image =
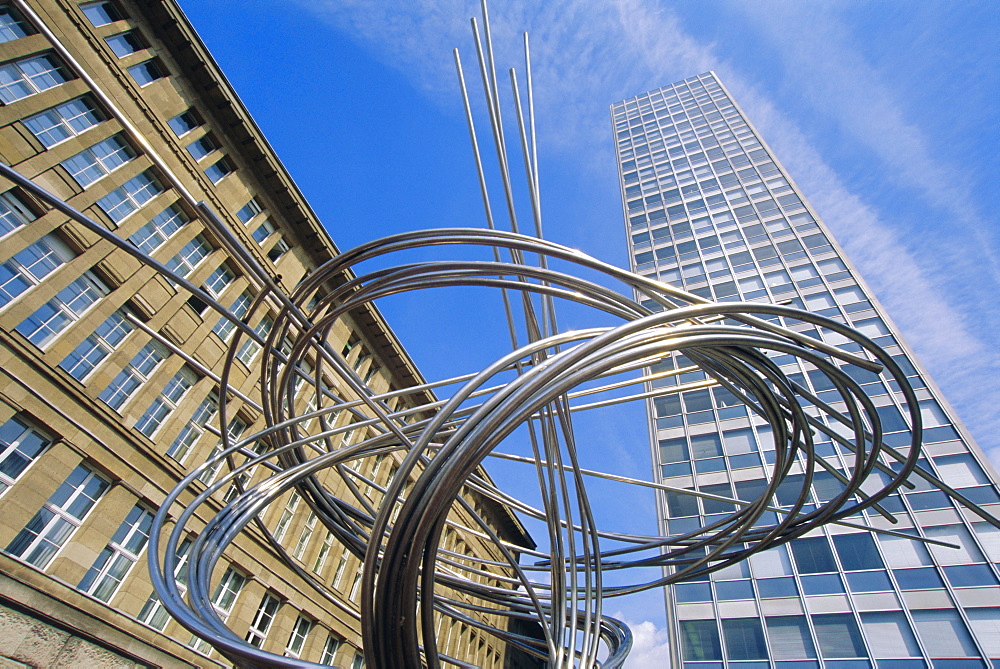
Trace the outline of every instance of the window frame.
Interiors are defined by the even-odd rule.
[[[268,591],[263,594],[261,602],[245,636],[245,641],[255,648],[262,648],[266,640],[271,627],[282,605],[282,600],[274,593]]]
[[[53,443],[54,439],[15,415],[6,421],[0,428],[0,435],[4,435],[11,423],[20,429],[16,436],[8,441],[0,440],[0,495],[12,487],[20,478],[48,449]],[[28,437],[34,437],[39,442],[27,450],[22,450]],[[20,464],[11,462],[16,454],[24,461]],[[9,461],[17,470],[12,477]]]
[[[170,354],[169,350],[158,340],[151,340],[134,356],[130,360],[115,377],[110,384],[103,389],[98,398],[114,410],[119,411],[153,375],[160,365]],[[122,389],[129,385],[129,381],[134,381],[134,385],[122,395],[120,400],[115,399]],[[145,364],[147,360],[153,360],[151,367]]]
[[[78,321],[106,295],[111,291],[92,271],[88,270],[69,284],[18,324],[14,329],[38,347],[44,349],[69,327]]]
[[[9,105],[63,84],[72,79],[66,66],[50,52],[37,54],[28,57],[6,62],[0,64],[0,71],[10,68],[11,73],[17,75],[8,83],[0,85],[0,99],[4,104]],[[25,65],[33,62],[47,60],[48,68],[32,74],[25,69]],[[7,93],[13,91],[12,87],[17,86],[20,81],[21,88],[29,91],[24,94]],[[44,76],[48,74],[53,82],[42,87],[36,79],[45,82]],[[59,81],[54,81],[57,77],[52,74],[58,74]]]
[[[78,589],[107,604],[117,593],[142,554],[148,543],[154,512],[141,503],[137,503],[129,513],[78,585]]]
[[[134,428],[141,433],[151,439],[162,427],[167,418],[175,412],[187,394],[199,381],[197,373],[187,365],[183,365],[167,383],[140,418],[135,423]]]
[[[29,521],[10,542],[4,551],[19,560],[44,570],[72,538],[110,486],[109,481],[83,462],[76,467]],[[73,507],[82,497],[87,500],[74,514]],[[87,494],[90,483],[96,481],[97,487],[93,494]],[[83,478],[74,484],[69,482],[81,473]],[[45,543],[53,548],[46,554],[43,547]],[[22,542],[24,546],[15,546]],[[54,501],[62,497],[62,501]]]
[[[47,150],[80,135],[105,121],[106,117],[101,109],[93,103],[89,95],[84,95],[56,105],[24,119],[21,122],[28,130]],[[60,129],[65,136],[50,142],[43,137],[53,137],[55,129]],[[77,104],[86,107],[85,111],[72,110],[75,115],[70,115],[67,110]],[[53,118],[58,118],[57,122],[44,128],[39,125],[45,119],[51,123]],[[86,119],[87,125],[76,122],[80,119]]]

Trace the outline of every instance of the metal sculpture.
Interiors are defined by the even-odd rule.
[[[294,487],[344,548],[365,561],[360,613],[366,661],[370,667],[469,666],[438,651],[434,623],[442,616],[477,628],[556,667],[621,666],[632,644],[628,627],[604,613],[604,600],[710,573],[832,522],[860,527],[850,518],[866,508],[890,517],[878,502],[920,475],[996,526],[999,522],[919,467],[921,423],[916,396],[892,358],[866,337],[837,321],[786,307],[751,303],[714,303],[541,238],[541,209],[527,34],[524,43],[528,106],[523,109],[514,70],[509,73],[536,238],[519,234],[486,7],[483,3],[485,49],[475,19],[471,22],[511,232],[496,230],[458,51],[455,55],[489,230],[445,229],[394,235],[345,252],[311,274],[290,295],[284,294],[206,205],[198,213],[244,269],[264,287],[248,313],[238,318],[205,292],[4,165],[0,173],[181,286],[230,319],[236,329],[219,378],[219,425],[229,424],[228,398],[234,394],[264,411],[268,428],[235,440],[223,430],[221,451],[188,474],[163,502],[150,536],[149,560],[154,586],[164,605],[180,623],[239,665],[316,666],[264,652],[231,631],[213,610],[210,577],[227,547],[253,522],[306,586],[339,607],[341,597],[296,563],[258,519],[269,504]],[[585,469],[586,456],[573,429],[573,414],[713,386],[726,389],[772,426],[775,456],[766,486],[755,499],[733,499]],[[346,313],[389,296],[444,287],[500,291],[505,315],[483,325],[507,324],[512,351],[479,371],[415,387],[375,393],[347,362],[333,333]],[[592,478],[732,503],[735,511],[703,527],[675,536],[640,536],[597,526],[587,493]],[[852,369],[883,375],[897,384],[910,411],[911,446],[902,452],[883,444],[878,412],[851,374]],[[468,501],[470,491],[510,508],[543,529],[545,550],[508,545]],[[490,457],[523,464],[538,483],[538,506],[513,497],[481,473],[480,466]],[[469,558],[441,545],[444,526],[455,523],[456,509],[475,522],[462,530],[494,543],[503,559]],[[793,356],[829,380],[843,409],[836,409],[785,375],[771,357]],[[264,350],[258,362],[260,398],[240,395],[228,382],[237,353],[248,340]],[[573,303],[617,324],[563,332],[557,322],[556,303]],[[177,548],[202,510],[211,516],[188,553],[186,595],[176,583]],[[385,486],[363,477],[363,462],[395,451],[403,455],[398,474]],[[826,471],[841,483],[841,494],[815,507],[808,505],[812,477]],[[853,454],[853,464],[843,474],[815,451],[817,434]],[[441,255],[455,248],[485,252],[484,258],[406,262],[396,258],[418,249]],[[794,505],[776,508],[771,499],[795,466],[804,473]],[[614,587],[604,584],[605,573],[622,573],[654,567],[661,577],[626,579]],[[257,311],[271,309],[279,314],[268,334],[247,327]],[[681,352],[694,366],[653,373],[649,368]],[[203,507],[207,500],[233,487],[238,492],[218,514]],[[658,388],[654,380],[703,370],[705,378]],[[321,483],[319,473],[337,471],[344,483],[339,497]],[[541,636],[514,633],[511,621],[536,621]],[[399,409],[396,398],[432,397],[441,397]],[[529,445],[522,455],[497,450],[512,441]],[[165,543],[159,540],[171,513],[178,515]],[[260,466],[270,474],[249,486],[249,475]],[[376,504],[358,489],[361,484],[379,491]],[[222,468],[228,469],[206,486],[199,481]],[[350,389],[345,395],[335,390],[331,377]]]

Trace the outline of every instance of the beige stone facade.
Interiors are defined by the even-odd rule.
[[[0,497],[0,659],[10,666],[211,666],[226,662],[167,616],[152,594],[144,553],[149,518],[177,482],[216,448],[220,426],[213,408],[218,372],[230,336],[217,314],[127,254],[6,182],[0,182]],[[227,307],[260,290],[199,217],[193,203],[205,201],[283,290],[290,291],[303,276],[339,252],[175,3],[169,0],[76,3],[68,0],[17,0],[0,7],[0,160],[165,263],[173,263]],[[229,549],[213,580],[217,609],[240,636],[256,624],[266,650],[344,666],[359,667],[358,559],[342,550],[294,493],[285,493],[262,517],[293,558],[339,595],[337,606],[316,594],[282,563],[259,529],[252,527]],[[358,311],[335,332],[340,341],[353,343],[348,359],[377,392],[420,382],[419,374],[376,309]],[[445,624],[440,633],[445,652],[474,664],[496,667],[512,662],[501,644],[469,627]],[[510,541],[524,545],[531,541],[507,509],[472,499]],[[494,548],[451,527],[445,543],[459,554],[500,556]],[[232,398],[230,430],[254,431],[265,424],[259,410]],[[254,396],[256,352],[243,350],[231,385]],[[384,483],[396,469],[390,459],[363,465],[375,481]],[[265,628],[260,614],[276,600],[276,613]]]

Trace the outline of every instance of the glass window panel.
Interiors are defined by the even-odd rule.
[[[894,568],[921,567],[933,564],[925,545],[921,542],[894,536],[883,535],[878,537],[878,541],[881,545],[889,567]]]
[[[844,587],[839,574],[819,574],[815,575],[804,575],[800,576],[803,592],[807,595],[815,595],[836,594],[844,592]]]
[[[821,655],[824,659],[847,658],[861,657],[865,656],[865,650],[860,631],[852,614],[836,614],[813,615],[812,619]]]
[[[704,435],[693,435],[691,438],[691,454],[693,459],[717,457],[722,455],[721,441],[718,434],[706,434]]]
[[[767,651],[760,619],[754,618],[743,618],[739,619],[726,619],[722,620],[723,635],[725,639],[727,659],[732,660],[750,660],[767,659]]]
[[[847,570],[880,569],[884,567],[882,560],[879,555],[872,535],[867,533],[833,535],[833,542],[843,569]]]
[[[719,601],[749,600],[754,598],[754,589],[751,580],[737,580],[733,581],[720,581],[716,582],[716,594]]]
[[[986,561],[966,528],[962,525],[950,525],[925,528],[926,537],[944,541],[960,547],[955,549],[937,545],[929,545],[930,551],[940,564],[945,565],[967,564]]]
[[[736,505],[726,502],[704,498],[701,499],[705,514],[728,513],[733,513],[736,509]],[[711,485],[700,485],[698,489],[702,492],[729,498],[733,497],[732,486],[728,483],[722,483]]]
[[[920,657],[921,653],[913,633],[903,613],[895,611],[861,613],[862,625],[868,638],[873,640],[872,649],[875,658],[895,658]]]
[[[917,632],[921,639],[928,654],[932,658],[970,657],[979,655],[969,633],[956,610],[952,609],[940,609],[936,610],[921,610],[911,611]]]
[[[833,554],[825,537],[811,537],[793,540],[789,545],[800,573],[807,574],[811,573],[832,572],[837,570]]]
[[[722,661],[722,656],[718,628],[715,620],[680,620],[683,655],[684,661]]]
[[[880,571],[851,572],[845,574],[849,590],[854,593],[869,592],[882,592],[894,590],[892,584],[886,572]]]
[[[786,545],[780,545],[762,552],[754,554],[750,559],[755,577],[790,576],[793,572]]]
[[[685,438],[676,438],[674,439],[664,439],[659,441],[660,457],[662,463],[666,463],[683,462],[689,460],[688,453],[687,442]]]
[[[794,578],[786,577],[784,578],[769,578],[756,580],[755,582],[760,598],[766,598],[798,597],[799,592]]]
[[[751,453],[757,451],[757,447],[752,429],[740,429],[742,430],[726,431],[722,435],[726,455],[737,455],[747,453]]]
[[[934,464],[938,471],[940,478],[951,486],[957,488],[986,484],[990,483],[981,468],[970,454],[960,454],[934,458]]]
[[[81,9],[93,26],[98,27],[121,20],[124,16],[115,4],[109,1],[98,2],[82,5]]]
[[[973,564],[971,565],[964,565],[948,566],[943,568],[946,577],[949,583],[954,587],[968,587],[991,586],[997,585],[997,579],[989,565],[985,564]]]
[[[1000,607],[966,609],[966,614],[973,631],[984,651],[989,657],[1000,658]]]
[[[816,659],[816,652],[805,616],[769,616],[765,618],[772,656],[774,660],[787,660]]]

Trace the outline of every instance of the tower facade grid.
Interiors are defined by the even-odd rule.
[[[632,269],[712,300],[778,303],[803,308],[853,326],[889,352],[917,391],[924,428],[922,467],[995,516],[1000,513],[997,475],[820,219],[716,75],[710,71],[612,105],[611,112]],[[706,669],[1000,667],[1000,531],[923,480],[910,477],[914,487],[901,489],[882,503],[896,523],[871,508],[851,518],[852,524],[831,525],[708,576],[666,589],[673,666]],[[652,369],[665,374],[652,384],[663,392],[647,404],[655,480],[665,485],[735,499],[755,500],[765,487],[776,453],[770,429],[727,390],[718,386],[682,355],[674,355]],[[736,507],[728,502],[662,491],[657,496],[658,523],[663,534],[682,534],[726,517]],[[870,373],[844,368],[872,398],[885,432],[884,443],[905,453],[911,439],[899,390]],[[815,450],[835,471],[817,470],[809,493],[811,506],[832,499],[843,489],[836,472],[850,474],[853,455],[836,437],[837,425],[827,423],[833,435],[817,432]],[[845,407],[826,377],[785,355],[772,358],[795,382],[838,411]],[[803,488],[805,469],[796,464],[761,522],[776,523],[780,510],[794,504]],[[864,530],[863,526],[944,541],[957,549]],[[806,329],[807,333],[837,346],[844,343],[831,332]]]

